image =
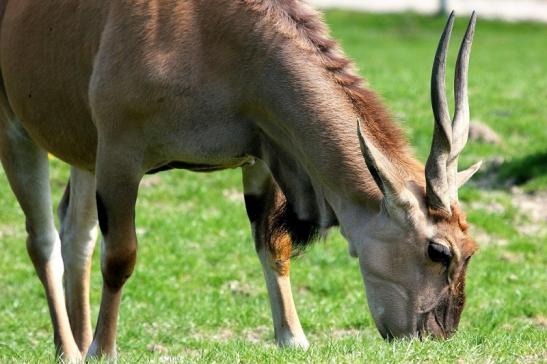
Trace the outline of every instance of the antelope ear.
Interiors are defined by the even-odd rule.
[[[464,170],[457,173],[456,184],[458,189],[462,186],[478,171],[482,164],[482,161],[479,161],[468,168]]]
[[[402,191],[405,188],[404,183],[397,175],[393,169],[393,165],[386,156],[385,156],[377,149],[363,130],[361,124],[360,120],[357,120],[357,131],[360,143],[360,148],[365,160],[366,165],[375,182],[383,194],[385,198],[392,199],[397,197]]]
[[[413,224],[418,224],[422,222],[423,214],[420,213],[420,205],[414,193],[406,187],[404,179],[399,174],[390,160],[378,149],[374,145],[362,129],[360,121],[358,119],[358,133],[361,150],[365,160],[366,165],[375,182],[384,195],[383,202],[389,215],[404,224],[409,222]]]

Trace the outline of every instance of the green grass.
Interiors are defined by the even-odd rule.
[[[545,318],[547,314],[547,237],[524,235],[517,226],[530,223],[530,218],[513,203],[509,191],[466,187],[461,193],[475,231],[481,232],[480,248],[468,271],[468,299],[458,334],[446,342],[430,340],[385,342],[379,337],[369,314],[357,262],[347,255],[347,245],[336,230],[324,242],[317,243],[305,256],[295,261],[292,270],[293,287],[300,318],[313,348],[306,352],[274,348],[269,306],[260,266],[255,254],[241,195],[240,171],[232,170],[208,175],[177,171],[160,174],[153,186],[142,187],[137,207],[140,247],[137,267],[124,292],[118,339],[121,362],[252,362],[256,363],[315,362],[353,363],[358,362],[547,362]],[[479,20],[471,61],[470,86],[472,117],[491,125],[505,140],[501,145],[470,144],[461,160],[462,166],[497,154],[505,159],[500,172],[501,180],[518,176],[518,182],[526,191],[547,191],[547,112],[545,108],[547,97],[547,26],[530,24],[508,24]],[[379,91],[404,127],[419,157],[424,161],[430,145],[432,122],[428,90],[432,57],[444,20],[412,15],[372,15],[335,11],[326,14],[334,35],[357,64],[373,88]],[[51,327],[44,293],[26,253],[23,215],[8,187],[4,173],[0,174],[0,362],[47,362],[53,359]],[[52,183],[55,198],[58,202],[67,178],[68,168],[59,161],[52,161]],[[97,314],[101,281],[97,251],[94,260],[92,285],[93,321]],[[466,21],[458,18],[453,39],[459,41]],[[153,343],[165,347],[166,353],[151,352],[146,348]],[[456,52],[453,44],[450,60],[452,66]],[[237,282],[239,289],[231,289],[229,282]]]

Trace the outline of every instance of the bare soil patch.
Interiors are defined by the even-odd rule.
[[[520,211],[519,221],[516,225],[517,230],[523,235],[532,236],[547,236],[547,191],[541,191],[533,193],[526,193],[517,187],[513,187],[511,190],[513,206]]]

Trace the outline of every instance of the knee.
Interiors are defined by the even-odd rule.
[[[120,289],[131,275],[135,267],[137,253],[136,244],[123,250],[111,251],[107,251],[102,258],[102,271],[104,283],[110,288],[116,290]]]
[[[29,230],[28,233],[26,246],[28,254],[40,278],[44,279],[43,273],[47,272],[57,279],[62,277],[64,269],[60,249],[60,242],[59,237],[55,229],[51,230],[48,229],[44,231],[36,230]]]
[[[126,210],[113,209],[107,204],[108,200],[104,200],[97,191],[96,196],[98,223],[104,239],[101,260],[101,266],[104,283],[107,287],[115,291],[120,289],[131,275],[135,266],[137,251],[137,241],[135,233],[134,220],[134,215]]]
[[[26,244],[28,253],[34,263],[39,264],[49,261],[54,254],[55,250],[60,248],[60,243],[58,235],[55,229],[51,228],[37,228],[30,225],[27,221],[27,242]]]

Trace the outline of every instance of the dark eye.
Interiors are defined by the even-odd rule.
[[[448,266],[452,258],[452,254],[449,248],[442,244],[437,243],[430,241],[428,248],[428,255],[430,259],[434,262],[438,262],[443,264],[444,266]]]

